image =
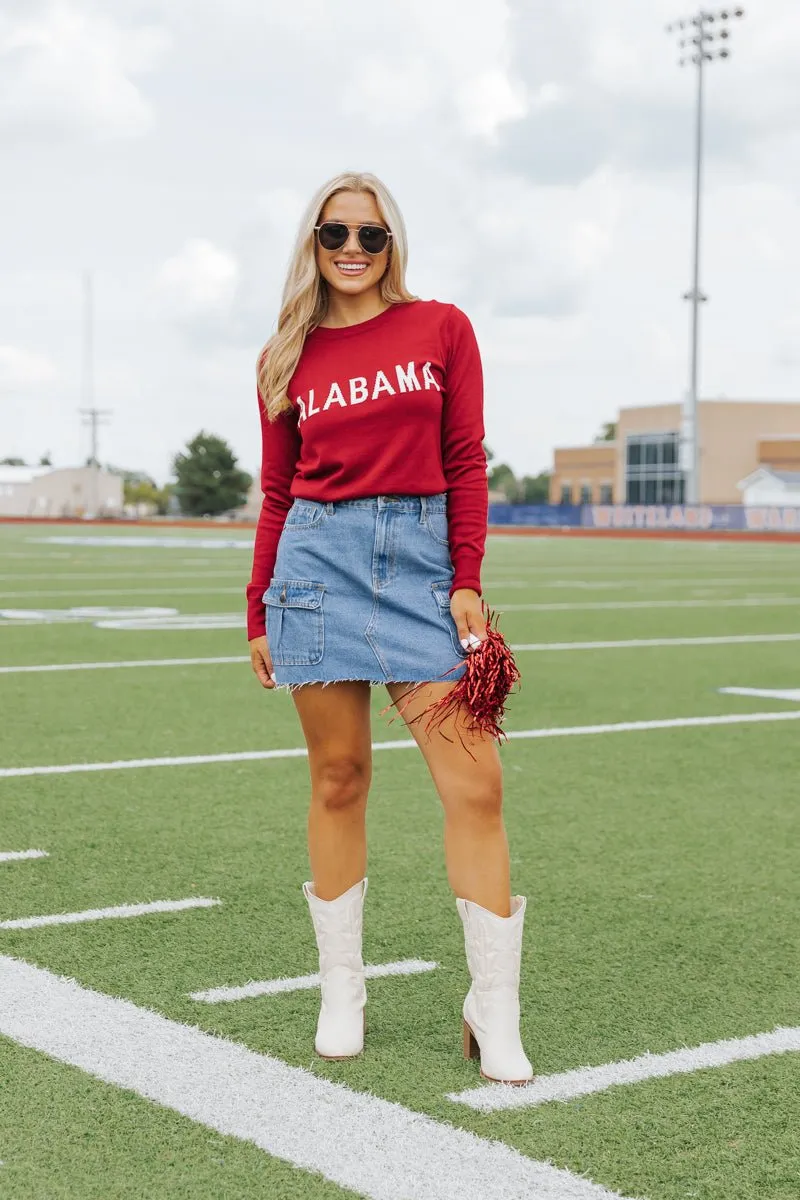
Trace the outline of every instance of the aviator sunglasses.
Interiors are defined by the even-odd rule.
[[[365,224],[350,226],[344,223],[331,221],[327,221],[314,227],[322,248],[328,251],[334,251],[342,248],[347,242],[351,228],[356,229],[359,245],[365,253],[372,255],[380,254],[386,247],[392,236],[390,232],[380,225],[370,224]]]

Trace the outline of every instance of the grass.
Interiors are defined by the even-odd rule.
[[[368,1051],[352,1063],[324,1063],[311,1053],[317,995],[307,991],[208,1007],[187,999],[191,990],[316,970],[310,926],[299,884],[308,876],[304,842],[307,766],[304,759],[0,779],[0,849],[44,848],[50,859],[0,865],[0,919],[202,894],[223,899],[220,908],[24,931],[0,930],[0,953],[16,956],[333,1079],[515,1146],[629,1195],[658,1200],[795,1200],[800,1191],[800,1064],[793,1054],[617,1089],[567,1103],[482,1116],[445,1098],[478,1082],[475,1067],[460,1057],[459,1010],[466,983],[461,932],[444,873],[439,806],[417,751],[376,752],[369,820],[371,877],[364,941],[368,962],[423,956],[441,964],[429,975],[370,981]],[[508,742],[502,749],[515,888],[530,896],[523,981],[524,1040],[540,1074],[799,1024],[797,992],[800,813],[797,806],[798,723],[791,722]],[[350,1193],[0,1037],[0,1193],[11,1199],[118,1197],[331,1197]],[[491,539],[485,571],[492,606],[696,599],[708,608],[507,610],[500,623],[511,643],[800,632],[800,547],[774,544]],[[291,698],[261,692],[244,664],[0,676],[2,766],[86,762],[302,745]],[[800,642],[518,654],[524,686],[510,705],[509,730],[795,708],[785,701],[718,695],[719,686],[800,686]],[[235,612],[248,571],[248,553],[66,547],[33,541],[55,531],[0,528],[0,606],[55,608],[106,603],[173,606],[183,612]],[[246,654],[243,630],[114,632],[85,623],[0,625],[0,664],[20,664]],[[387,697],[374,691],[374,740],[405,736],[380,713]],[[761,597],[758,607],[717,607],[713,601]],[[101,588],[137,593],[103,598]]]

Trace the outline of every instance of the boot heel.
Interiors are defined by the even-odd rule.
[[[464,1019],[463,1024],[463,1050],[465,1059],[480,1059],[480,1049],[477,1041],[468,1023]]]

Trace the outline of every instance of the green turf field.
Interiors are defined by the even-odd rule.
[[[304,898],[307,767],[304,757],[218,758],[303,746],[290,695],[263,693],[245,661],[164,664],[164,660],[238,659],[248,652],[241,617],[250,551],[202,547],[202,538],[247,540],[243,531],[0,527],[0,921],[201,898],[219,903],[119,918],[0,929],[0,1196],[5,1200],[329,1198],[368,1194],[392,1200],[511,1199],[798,1200],[800,1191],[800,1038],[800,545],[491,537],[484,572],[486,594],[516,652],[524,683],[511,702],[503,754],[514,888],[529,897],[522,989],[524,1041],[540,1078],[610,1063],[609,1086],[558,1100],[488,1111],[450,1098],[480,1088],[477,1066],[461,1057],[459,1010],[467,984],[460,924],[444,876],[438,801],[416,748],[376,749],[370,815],[370,886],[365,915],[365,960],[372,965],[426,959],[435,970],[369,980],[367,1052],[350,1063],[324,1063],[312,1054],[317,995],[313,988],[209,1004],[191,992],[314,973],[317,959]],[[154,1093],[120,1072],[126,1044],[115,1023],[131,1007],[83,1008],[89,990],[165,1017],[170,1038],[189,1026],[255,1052],[296,1068],[266,1088],[263,1125],[289,1123],[296,1133],[281,1157],[239,1133],[151,1098],[178,1069],[159,1050],[152,1067]],[[478,1157],[504,1142],[523,1172],[532,1161],[566,1169],[538,1188],[461,1182],[443,1157],[438,1183],[419,1184],[453,1127],[474,1132]],[[768,1033],[787,1029],[785,1053],[755,1049],[740,1061],[615,1084],[623,1061]],[[108,1073],[75,1064],[69,1033],[55,1033],[38,1001],[52,977],[75,980],[74,1030],[97,1044]],[[113,607],[219,615],[218,628],[101,627],[126,621]],[[350,1158],[343,1139],[305,1130],[303,1095],[337,1129],[349,1120],[351,1093],[359,1093],[360,1161]],[[408,1161],[405,1179],[383,1155],[404,1152],[392,1131],[411,1111],[433,1119],[420,1126],[424,1152]],[[374,742],[405,739],[400,721],[379,715],[387,694],[374,690]],[[230,1079],[226,1068],[193,1083],[211,1112]],[[171,546],[103,546],[108,536],[165,537]],[[144,661],[143,666],[30,671],[7,668]],[[16,994],[19,963],[31,964],[35,1003]],[[47,537],[96,538],[95,545],[48,543]],[[3,861],[1,855],[33,849],[48,857]],[[375,1186],[357,1184],[373,1162]],[[768,694],[720,693],[727,686]]]

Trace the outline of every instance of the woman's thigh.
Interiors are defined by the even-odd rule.
[[[448,682],[432,681],[404,701],[403,696],[410,690],[410,684],[390,683],[386,686],[392,701],[396,702],[425,759],[440,797],[447,806],[454,797],[470,795],[487,796],[494,807],[502,801],[502,768],[497,744],[491,736],[475,729],[463,706],[428,732],[426,726],[429,718],[421,715],[427,706],[447,695],[454,685]]]
[[[342,681],[326,684],[314,683],[293,689],[291,694],[299,716],[309,754],[309,763],[312,780],[322,771],[352,768],[361,772],[368,782],[371,772],[371,758],[370,684],[363,681]]]

